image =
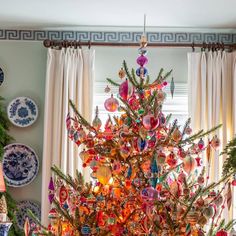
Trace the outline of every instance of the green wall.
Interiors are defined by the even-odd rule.
[[[17,200],[27,200],[25,199],[40,201],[41,197],[41,175],[42,171],[41,166],[42,161],[43,139],[44,102],[44,95],[46,63],[46,53],[47,51],[43,46],[41,42],[11,41],[0,41],[0,66],[4,72],[5,76],[4,82],[0,88],[0,95],[4,97],[6,106],[13,98],[20,96],[27,96],[33,99],[37,104],[39,108],[39,116],[36,122],[32,126],[25,128],[19,128],[12,125],[10,132],[16,141],[13,142],[23,143],[33,148],[39,157],[40,165],[40,169],[37,177],[28,185],[24,187],[14,188],[10,187],[10,191],[13,197]]]

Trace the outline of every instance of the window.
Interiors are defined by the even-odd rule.
[[[185,122],[188,118],[188,100],[187,83],[175,83],[175,89],[173,99],[171,98],[169,83],[167,86],[164,91],[168,94],[165,101],[163,105],[163,113],[166,115],[172,113],[172,119],[170,120],[178,119],[178,124],[182,126],[186,123]],[[94,110],[95,112],[95,107],[98,106],[99,112],[99,117],[104,125],[108,117],[108,114],[112,115],[111,116],[115,115],[119,115],[119,112],[113,113],[109,113],[109,112],[105,110],[104,105],[105,100],[110,96],[110,93],[108,94],[104,92],[104,90],[108,83],[104,82],[95,82],[94,97]],[[112,92],[114,92],[115,97],[118,91],[117,87],[111,86],[109,84],[109,88],[110,86]]]

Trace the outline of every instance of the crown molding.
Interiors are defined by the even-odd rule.
[[[88,31],[82,30],[78,31],[72,30],[40,30],[18,29],[17,30],[11,29],[0,29],[0,40],[32,41],[42,41],[46,39],[55,40],[76,40],[96,42],[117,42],[122,43],[135,42],[139,42],[140,38],[142,34],[142,31],[104,31],[104,27],[102,31]],[[236,43],[236,33],[234,32],[229,33],[225,32],[190,32],[184,31],[180,32],[168,31],[170,32],[156,31],[148,31],[147,34],[148,42],[151,43],[200,43],[205,42],[209,43],[216,42],[222,42],[226,44]]]

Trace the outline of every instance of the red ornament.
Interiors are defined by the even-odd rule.
[[[217,232],[216,235],[217,236],[228,236],[228,233],[226,231],[222,230],[221,230]]]
[[[235,178],[232,182],[232,185],[235,186],[236,186],[236,180]]]
[[[133,87],[129,84],[127,78],[119,87],[119,94],[122,99],[126,101],[132,94],[133,92]]]
[[[143,126],[148,130],[152,130],[156,128],[157,128],[157,127],[159,124],[159,119],[155,117],[155,116],[151,114],[147,114],[147,115],[143,117]]]
[[[64,185],[62,186],[61,187],[59,193],[59,198],[60,204],[62,204],[67,200],[68,196],[68,191]]]

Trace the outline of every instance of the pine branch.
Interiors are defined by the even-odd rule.
[[[138,88],[139,86],[140,85],[136,84],[131,75],[129,72],[125,59],[123,62],[123,66],[127,76],[129,80],[132,84],[134,87]]]
[[[133,79],[133,80],[135,84],[139,84],[139,82],[138,82],[135,74],[135,70],[132,68],[131,72]]]
[[[112,85],[118,87],[121,85],[115,82],[111,79],[109,78],[105,79]]]
[[[165,80],[171,75],[172,71],[171,69],[170,71],[165,74],[163,78],[163,82]]]
[[[75,183],[70,175],[65,175],[59,168],[54,165],[55,166],[51,167],[51,170],[62,179],[68,184],[76,190],[77,190],[77,186],[76,183]]]
[[[172,113],[171,113],[167,115],[166,118],[166,124],[168,124],[172,116]]]
[[[161,68],[157,77],[157,79],[151,84],[160,83],[160,81],[162,74],[164,70],[165,69]]]
[[[191,201],[190,204],[186,210],[184,216],[183,214],[182,220],[184,220],[188,213],[191,209],[195,201],[200,195],[202,192],[202,188],[199,188],[195,193],[195,195],[193,196]]]
[[[71,101],[73,100],[69,100],[69,102],[71,106],[73,109],[73,110],[77,116],[78,120],[80,123],[80,124],[84,125],[87,129],[95,133],[96,135],[97,133],[97,132],[95,128],[89,124],[89,122],[84,118],[83,117],[78,111],[75,106],[75,104]]]

